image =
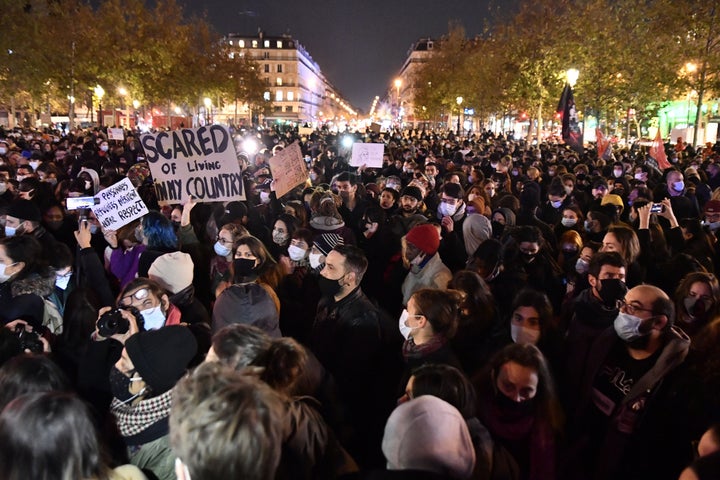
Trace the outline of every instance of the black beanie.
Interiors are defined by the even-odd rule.
[[[41,222],[41,212],[34,202],[24,199],[15,199],[9,206],[6,214],[12,216],[24,221]]]
[[[197,350],[197,343],[194,336],[187,327],[179,325],[173,325],[154,330],[138,333],[126,339],[125,348],[135,368],[144,381],[152,388],[154,394],[161,394],[171,389],[184,374],[190,361],[194,358]]]

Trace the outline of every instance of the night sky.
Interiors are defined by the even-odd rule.
[[[509,5],[516,4],[515,0],[378,0],[178,0],[187,13],[200,14],[206,12],[209,23],[220,33],[255,34],[260,27],[270,37],[288,32],[305,47],[327,77],[352,104],[355,108],[367,112],[374,96],[384,94],[401,68],[410,45],[422,37],[438,38],[449,31],[449,22],[459,22],[465,29],[468,36],[473,36],[481,31],[487,18],[505,14]]]

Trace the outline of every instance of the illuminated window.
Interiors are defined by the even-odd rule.
[[[283,94],[282,90],[277,90],[276,92],[275,101],[279,101],[277,102],[283,101]]]
[[[281,86],[282,86],[283,82],[282,83],[282,79],[281,77],[277,77],[276,80],[276,85]]]
[[[287,94],[287,100],[290,101],[294,101],[294,92],[292,91],[288,91]]]
[[[282,41],[277,41],[277,48],[282,48]]]
[[[252,46],[253,48],[257,48],[258,46],[258,42],[257,40],[253,40],[252,42]]]
[[[269,40],[265,40],[264,42],[264,46],[265,48],[269,48],[270,46],[270,42]]]
[[[243,40],[239,40],[238,42],[238,46],[241,48],[245,48],[245,41]]]
[[[233,45],[233,40],[230,40],[229,43],[231,45]]]
[[[270,101],[270,93],[269,91],[265,91],[263,95],[263,99],[266,101]]]

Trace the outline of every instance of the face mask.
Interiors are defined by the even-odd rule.
[[[684,182],[682,181],[678,181],[680,182],[674,182],[673,185],[673,189],[678,192],[683,190],[684,188]]]
[[[29,164],[33,169],[33,171],[36,171],[41,162],[38,161],[30,161]]]
[[[645,336],[640,334],[639,329],[642,322],[642,319],[636,316],[620,312],[614,321],[614,327],[617,334],[621,339],[627,342],[631,342]]]
[[[91,235],[95,235],[98,231],[98,226],[92,223],[90,223],[89,226],[89,228]]]
[[[684,298],[683,302],[686,312],[694,319],[703,317],[709,310],[711,306],[711,302],[706,302],[700,298],[696,297],[689,297]]]
[[[289,235],[286,233],[281,233],[276,230],[273,230],[272,237],[274,243],[278,245],[282,245],[286,243],[289,239]]]
[[[122,404],[127,404],[145,392],[144,388],[134,395],[129,390],[133,381],[141,381],[141,378],[130,378],[113,366],[110,371],[109,380],[111,391],[114,397],[121,401]]]
[[[231,248],[225,246],[218,241],[214,245],[214,250],[216,254],[222,257],[227,257],[231,252]]]
[[[505,225],[493,220],[491,223],[492,227],[492,232],[494,237],[498,238],[502,235],[504,231]]]
[[[407,309],[404,309],[399,319],[399,330],[403,337],[407,340],[410,336],[412,329],[411,327],[407,326],[406,322],[409,317],[409,313],[408,313]]]
[[[511,176],[518,176],[519,174],[520,173],[516,170],[512,170],[511,174],[513,175]]]
[[[577,263],[576,261],[575,269],[578,274],[585,274],[588,272],[589,266],[589,262],[586,261],[581,258],[578,258]]]
[[[0,283],[4,283],[11,278],[12,275],[9,275],[5,273],[6,267],[9,266],[15,265],[15,263],[14,263],[10,265],[0,264]]]
[[[15,235],[16,235],[17,229],[16,227],[10,227],[6,225],[4,228],[6,237],[11,237]]]
[[[577,222],[577,219],[571,218],[567,218],[563,217],[561,220],[561,224],[566,227],[569,228],[575,226]]]
[[[444,217],[445,216],[451,216],[455,214],[457,210],[457,205],[451,205],[443,202],[439,205],[438,210],[439,214]]]
[[[16,179],[19,183],[20,182],[26,178],[28,177],[25,175],[16,175]]]
[[[599,281],[601,287],[598,292],[605,306],[609,308],[615,308],[618,300],[622,299],[628,290],[626,285],[621,279],[604,279]]]
[[[584,227],[587,232],[591,232],[592,226],[591,221],[589,220],[585,220],[584,225]]]
[[[55,186],[57,185],[57,178],[48,178],[44,180],[44,181],[54,187]]]
[[[523,259],[526,263],[531,263],[536,258],[537,254],[538,253],[522,253],[521,251],[521,255]]]
[[[321,262],[320,259],[322,256],[322,254],[310,253],[308,257],[309,259],[310,266],[315,269],[316,269],[321,266]]]
[[[561,207],[563,202],[562,200],[558,201],[551,201],[550,203],[553,208],[557,209]]]
[[[300,261],[304,259],[306,255],[307,250],[291,244],[288,248],[288,254],[291,260],[296,261]]]
[[[568,186],[564,186],[564,189],[567,195],[570,195],[572,193],[573,189],[573,187]]]
[[[620,178],[623,174],[623,170],[618,169],[614,169],[613,172],[614,177],[616,178]]]
[[[541,334],[540,330],[536,330],[521,326],[511,323],[511,336],[514,343],[521,344],[529,344],[536,345],[539,339]]]
[[[310,176],[311,181],[316,181],[318,177],[318,175],[317,174],[313,172],[314,173],[310,173],[309,178]]]
[[[635,179],[640,181],[644,181],[645,179],[645,174],[643,173],[636,173],[634,176]]]
[[[56,231],[63,225],[63,221],[62,220],[60,221],[55,221],[47,222],[47,226],[49,230]]]
[[[476,194],[474,194],[472,193],[468,195],[468,201],[470,202],[474,201],[475,197],[476,199]]]
[[[239,258],[235,258],[233,263],[234,267],[234,272],[236,276],[244,277],[249,276],[254,273],[256,259]]]
[[[333,297],[339,293],[342,288],[340,282],[344,277],[344,276],[339,279],[335,280],[329,279],[321,275],[320,275],[318,279],[318,285],[323,296],[329,297]]]
[[[270,196],[269,192],[263,191],[261,191],[260,194],[260,200],[262,204],[269,204],[270,202]]]
[[[7,148],[5,147],[0,147],[0,155],[5,155],[7,152]]]
[[[106,152],[108,151],[109,147],[106,145],[101,145],[100,148],[101,151]]]
[[[69,274],[63,275],[56,275],[56,278],[55,285],[62,290],[66,290],[72,275],[70,272]]]
[[[143,310],[140,312],[143,316],[145,328],[147,330],[155,330],[160,328],[164,326],[166,318],[159,304],[158,306],[151,308]]]
[[[706,223],[706,224],[711,231],[715,231],[719,229],[720,227],[720,221],[716,222]]]
[[[0,182],[0,195],[4,194],[7,190],[7,183],[3,181],[4,182]]]

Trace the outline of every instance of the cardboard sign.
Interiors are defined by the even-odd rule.
[[[276,155],[269,159],[269,163],[272,175],[275,182],[275,191],[278,199],[299,185],[304,184],[308,178],[307,168],[298,143],[296,142],[281,151]]]
[[[308,136],[312,134],[313,132],[313,128],[309,127],[299,127],[298,132],[299,130],[299,135],[304,136]]]
[[[183,204],[192,196],[199,202],[245,200],[242,174],[230,132],[226,126],[210,125],[192,129],[185,129],[142,135],[141,140],[154,181],[159,205]]]
[[[374,133],[380,133],[381,129],[381,124],[374,122],[370,124],[370,130]]]
[[[111,140],[116,140],[123,141],[124,139],[124,132],[123,128],[108,128],[108,139]]]
[[[360,167],[361,166],[366,165],[366,167],[382,168],[383,164],[383,157],[385,145],[381,143],[354,143],[353,145],[350,166]]]
[[[116,230],[136,219],[140,218],[149,212],[147,207],[128,178],[124,179],[109,187],[99,192],[95,196],[99,203],[90,207],[98,219],[103,228],[107,230]]]

